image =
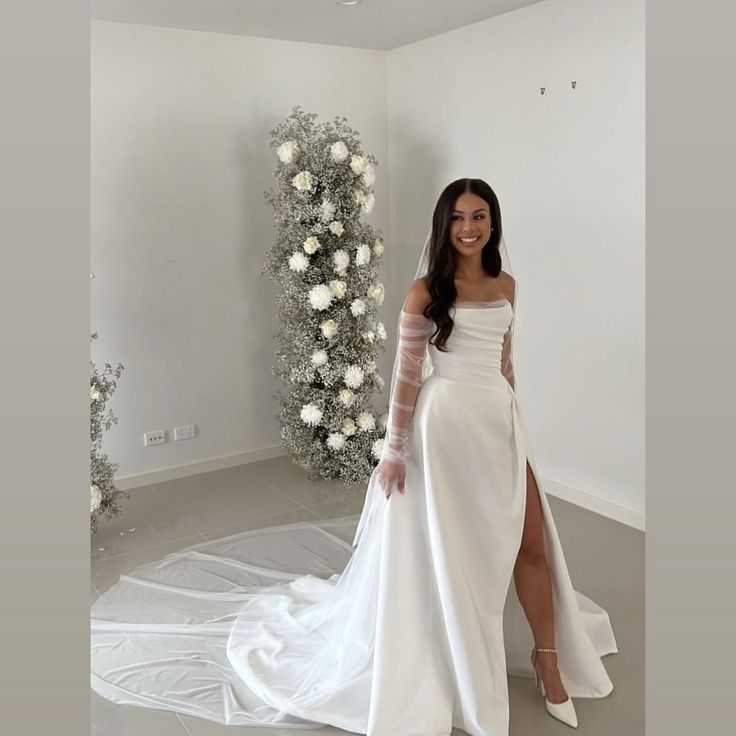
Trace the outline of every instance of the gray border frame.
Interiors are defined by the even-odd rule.
[[[0,126],[0,241],[1,245],[0,280],[0,480],[2,507],[0,514],[0,732],[7,734],[82,735],[90,732],[89,637],[90,573],[89,510],[89,414],[90,112],[89,87],[90,63],[89,2],[4,2],[0,22]]]
[[[2,600],[0,608],[0,724],[5,734],[79,734],[89,733],[89,547],[88,514],[89,198],[89,4],[45,1],[4,6],[0,50],[3,95],[2,114],[0,317],[2,322],[0,483],[3,491],[0,537]],[[736,66],[732,29],[736,26],[736,10],[731,3],[652,0],[646,3],[647,109],[647,734],[727,733],[734,726],[732,673],[736,664],[734,571],[736,502],[731,468],[734,415],[734,306],[733,181],[736,120],[731,72]]]
[[[647,397],[646,672],[647,733],[651,736],[701,733],[716,734],[733,732],[733,676],[736,654],[733,622],[736,594],[734,518],[736,514],[733,473],[728,466],[733,456],[734,390],[734,284],[733,183],[736,113],[731,87],[736,51],[732,33],[736,25],[736,8],[729,2],[690,3],[679,0],[650,0],[646,5],[647,113],[646,157],[647,317],[646,392]]]

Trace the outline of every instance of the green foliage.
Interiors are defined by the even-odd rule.
[[[101,518],[109,519],[122,514],[122,497],[130,498],[130,495],[116,488],[114,482],[114,474],[118,468],[102,451],[103,431],[109,429],[113,423],[117,424],[118,420],[111,410],[106,411],[106,404],[115,389],[124,367],[121,363],[114,370],[108,362],[101,374],[94,362],[90,361],[90,434],[91,442],[90,461],[91,531],[95,535],[99,530]],[[92,333],[91,340],[97,339],[97,333]]]

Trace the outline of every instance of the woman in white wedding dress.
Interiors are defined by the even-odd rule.
[[[360,518],[303,522],[247,532],[190,547],[121,577],[92,607],[92,688],[114,702],[176,711],[226,724],[305,729],[330,725],[369,736],[448,736],[455,726],[474,736],[508,736],[509,715],[507,675],[536,676],[550,714],[576,727],[572,697],[604,697],[614,689],[600,658],[618,650],[607,612],[572,586],[555,525],[528,446],[514,387],[512,337],[518,287],[510,273],[502,270],[500,207],[491,188],[479,179],[461,179],[446,187],[435,208],[425,274],[414,281],[401,311],[388,426],[381,459],[370,480]]]

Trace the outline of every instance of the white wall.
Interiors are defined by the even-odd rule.
[[[536,462],[549,490],[573,498],[576,490],[644,519],[644,5],[643,0],[550,0],[386,53],[302,43],[102,22],[92,23],[92,271],[92,327],[101,333],[92,350],[96,363],[122,361],[127,367],[111,405],[121,421],[106,434],[105,449],[120,466],[118,478],[279,445],[275,379],[270,372],[276,330],[273,283],[258,272],[272,236],[271,212],[261,195],[270,184],[273,161],[267,133],[297,103],[325,118],[344,113],[380,162],[376,208],[370,221],[386,233],[386,300],[382,313],[391,336],[439,191],[459,175],[485,177],[500,196],[506,238],[519,284],[516,355],[518,394]],[[198,440],[143,448],[142,432],[192,422],[201,428]],[[393,357],[390,346],[380,362],[387,382]]]
[[[92,345],[92,357],[98,365],[121,362],[126,367],[110,405],[120,419],[105,435],[105,450],[119,466],[118,478],[279,445],[278,404],[273,398],[279,382],[271,373],[276,331],[273,281],[259,272],[273,236],[272,212],[262,195],[271,185],[275,159],[268,132],[298,104],[325,120],[343,114],[360,133],[366,150],[378,156],[376,207],[369,221],[385,232],[387,223],[387,117],[385,97],[385,56],[383,52],[201,32],[92,21],[92,266],[92,327],[101,336]],[[201,432],[197,439],[144,448],[144,431],[173,427],[194,422]]]
[[[644,282],[645,235],[644,204],[644,3],[640,0],[551,0],[388,52],[387,61],[390,158],[390,228],[392,247],[402,249],[392,283],[395,292],[411,280],[437,195],[448,182],[463,175],[487,179],[500,198],[506,242],[519,285],[515,351],[518,395],[539,472],[547,479],[643,515],[644,509]]]

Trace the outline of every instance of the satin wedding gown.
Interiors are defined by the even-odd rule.
[[[502,369],[504,345],[514,310],[509,301],[459,303],[453,307],[454,326],[446,353],[429,346],[432,371],[418,390],[408,435],[405,493],[393,492],[389,501],[372,477],[360,516],[295,523],[238,534],[189,547],[124,575],[91,606],[91,686],[100,695],[117,703],[175,711],[225,724],[298,729],[319,728],[326,724],[369,736],[447,736],[455,726],[474,736],[508,736],[509,712],[507,675],[534,676],[529,657],[533,639],[514,587],[512,573],[521,540],[525,510],[527,461],[538,480],[514,390]],[[538,481],[544,525],[544,547],[552,581],[558,666],[570,697],[604,697],[614,689],[600,657],[618,651],[607,612],[573,587],[544,490]]]

